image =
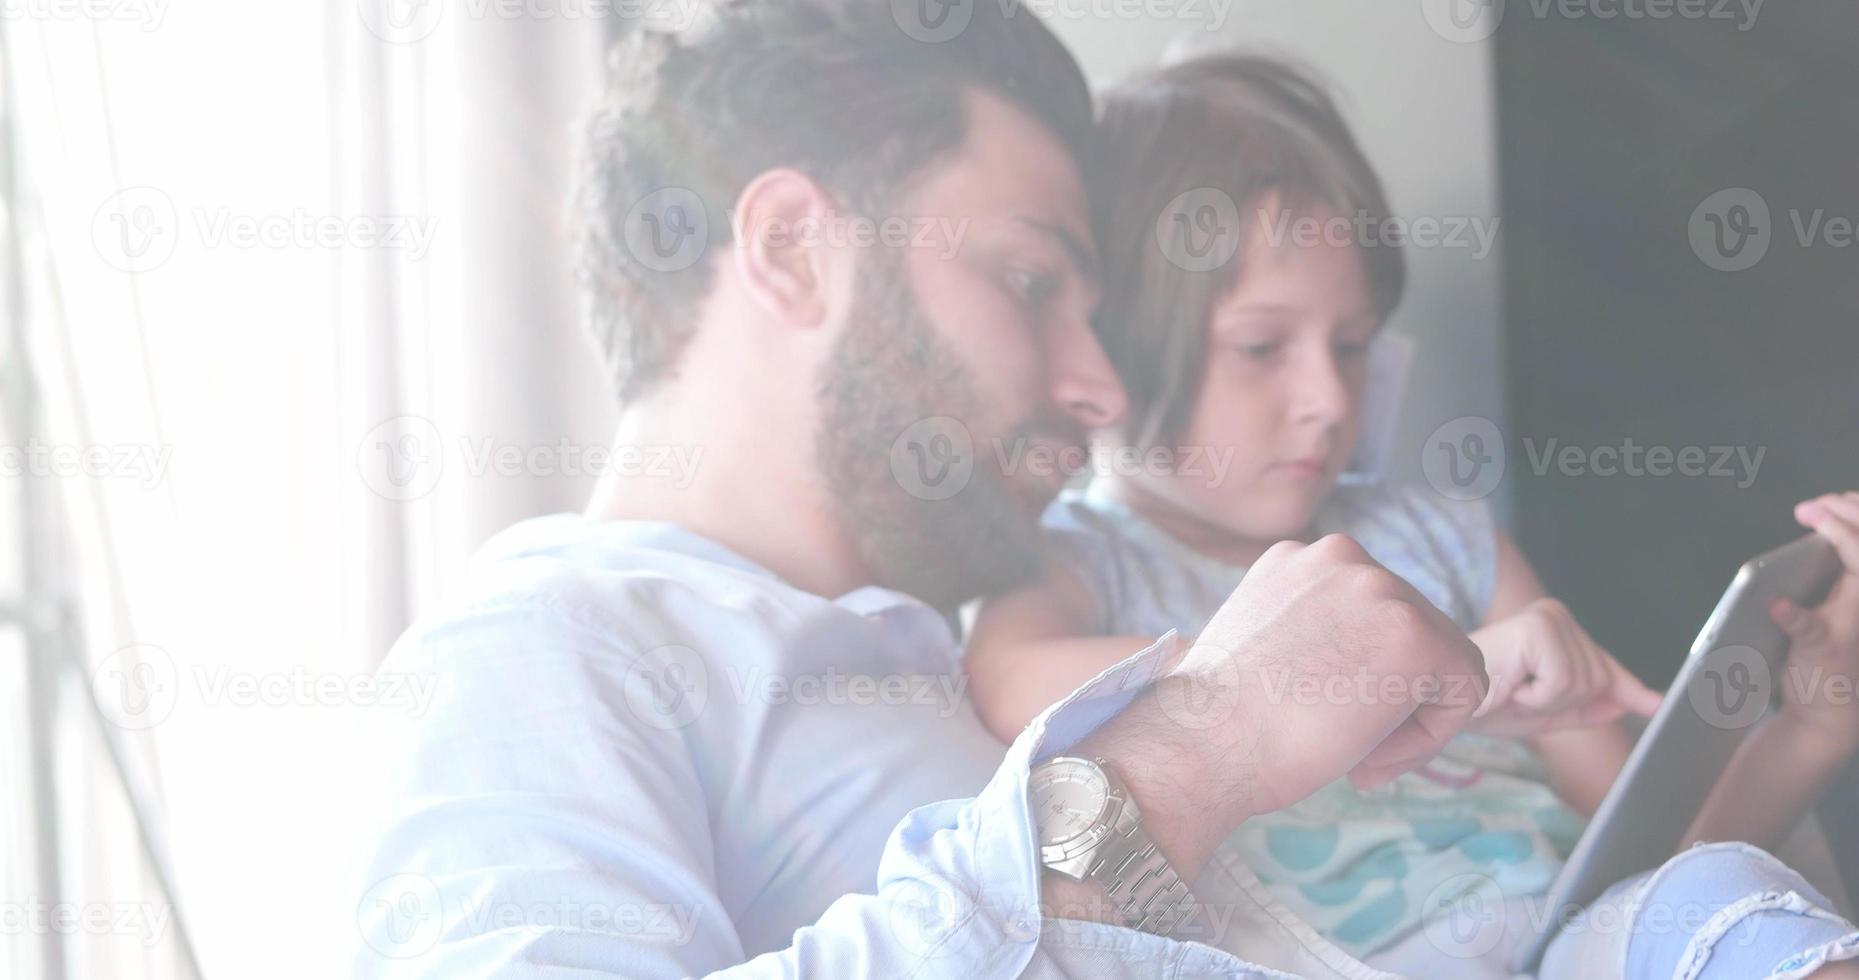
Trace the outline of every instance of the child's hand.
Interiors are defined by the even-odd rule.
[[[1850,692],[1859,673],[1859,493],[1830,494],[1796,505],[1795,518],[1833,542],[1846,569],[1824,601],[1811,610],[1784,599],[1777,599],[1770,610],[1773,620],[1789,634],[1791,645],[1782,678],[1782,704],[1778,720],[1786,719],[1833,751],[1847,755],[1859,747],[1859,707],[1850,696],[1830,697],[1828,681],[1836,676],[1845,679],[1839,690]]]
[[[1540,598],[1509,617],[1470,634],[1485,655],[1491,690],[1467,730],[1493,735],[1528,736],[1558,729],[1588,727],[1613,721],[1627,713],[1649,716],[1659,707],[1663,695],[1649,689],[1589,636],[1564,605],[1551,598]]]

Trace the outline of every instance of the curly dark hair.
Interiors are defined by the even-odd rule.
[[[929,40],[907,29],[909,0],[708,0],[704,27],[677,34],[636,27],[612,46],[605,97],[587,126],[583,170],[575,196],[578,274],[586,292],[589,325],[623,403],[665,377],[695,330],[697,313],[711,282],[712,259],[734,235],[726,212],[757,173],[792,166],[810,175],[855,210],[871,213],[894,202],[940,156],[960,146],[967,132],[962,95],[972,89],[999,95],[1042,123],[1082,161],[1091,135],[1092,109],[1088,87],[1072,56],[1037,18],[1013,2],[975,2],[967,6],[968,21],[952,38]],[[704,256],[677,269],[644,262],[629,245],[640,221],[692,223],[702,217]]]

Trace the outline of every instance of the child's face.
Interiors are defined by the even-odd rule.
[[[1350,458],[1357,440],[1368,345],[1378,326],[1360,251],[1328,211],[1294,213],[1282,222],[1274,204],[1261,205],[1235,289],[1215,306],[1208,328],[1207,354],[1194,409],[1176,444],[1231,457],[1223,480],[1212,479],[1209,469],[1153,479],[1150,487],[1201,520],[1246,538],[1277,540],[1303,534]],[[1293,237],[1301,219],[1328,231],[1315,243]]]

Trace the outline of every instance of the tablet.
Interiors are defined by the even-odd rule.
[[[1753,559],[1743,566],[1705,624],[1673,684],[1548,893],[1549,927],[1538,933],[1512,966],[1520,972],[1533,973],[1557,928],[1619,880],[1658,867],[1670,858],[1745,736],[1767,712],[1784,679],[1781,669],[1787,649],[1787,635],[1771,620],[1767,607],[1780,596],[1808,607],[1820,603],[1840,573],[1841,564],[1831,543],[1815,533]]]

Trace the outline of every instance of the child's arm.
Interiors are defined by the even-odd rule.
[[[1073,573],[1049,561],[1042,580],[1024,589],[983,603],[964,654],[971,697],[984,724],[999,739],[1011,742],[1034,717],[1096,675],[1154,643],[1154,638],[1093,636],[1089,626],[1097,621],[1097,610],[1088,589]]]
[[[1527,740],[1551,772],[1553,785],[1562,799],[1579,812],[1591,816],[1619,774],[1636,739],[1618,720],[1582,727],[1564,728],[1535,735]],[[1492,602],[1483,627],[1469,635],[1486,651],[1488,661],[1496,658],[1489,646],[1497,624],[1518,614],[1547,596],[1544,587],[1518,548],[1501,532],[1497,536],[1498,567]],[[1494,688],[1499,679],[1493,674]]]
[[[1859,493],[1825,496],[1796,506],[1796,518],[1835,543],[1846,571],[1817,608],[1809,609],[1778,599],[1770,614],[1789,636],[1790,645],[1780,681],[1782,699],[1779,712],[1761,722],[1738,749],[1687,834],[1685,845],[1702,840],[1740,840],[1773,850],[1859,751],[1859,713],[1848,696],[1829,688],[1829,681],[1850,692],[1852,679],[1859,670]]]
[[[1771,851],[1780,845],[1853,757],[1854,742],[1827,738],[1810,727],[1798,723],[1785,712],[1762,722],[1738,749],[1688,831],[1679,851],[1701,841],[1739,840]]]

